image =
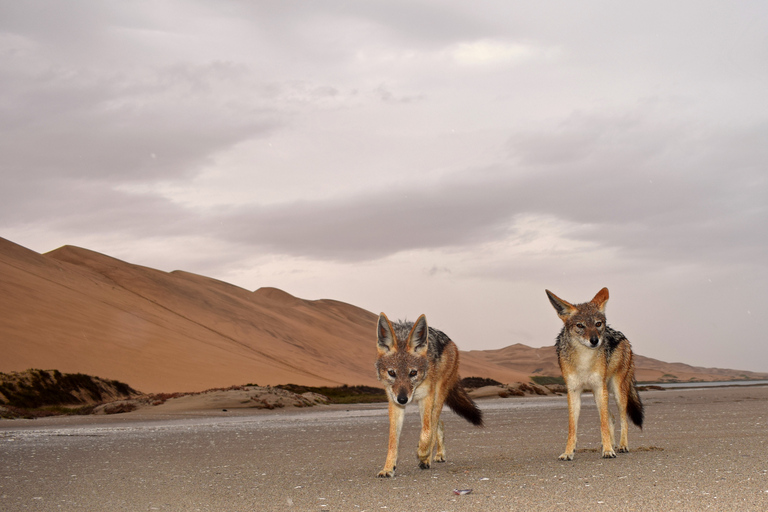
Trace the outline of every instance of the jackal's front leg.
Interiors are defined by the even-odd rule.
[[[568,401],[569,425],[567,442],[565,452],[560,455],[558,459],[570,461],[573,460],[577,436],[577,431],[581,402],[581,390],[576,390],[568,389],[567,397]]]
[[[390,401],[389,404],[389,431],[388,450],[384,468],[378,473],[377,477],[393,477],[397,463],[399,439],[404,419],[405,407],[397,405]]]
[[[429,469],[431,465],[432,454],[434,446],[438,419],[435,417],[434,410],[436,406],[434,397],[431,393],[419,402],[422,424],[417,454],[419,461],[419,467],[422,469]]]
[[[608,405],[609,395],[607,386],[603,385],[597,389],[593,389],[594,396],[599,413],[602,445],[602,458],[615,458],[616,454],[613,447],[614,435],[614,421]]]

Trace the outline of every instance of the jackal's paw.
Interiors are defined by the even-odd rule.
[[[378,473],[377,477],[380,478],[389,478],[394,477],[395,469],[395,468],[390,469],[392,470],[388,470],[384,469]]]
[[[574,457],[574,453],[573,452],[569,453],[565,452],[567,453],[564,453],[559,456],[559,460],[568,461],[572,461]]]
[[[444,463],[446,460],[445,455],[441,454],[439,454],[434,457],[434,462],[440,463]]]
[[[421,461],[419,463],[419,468],[423,470],[426,469],[430,469],[430,464],[429,462]]]
[[[628,447],[624,446],[620,446],[617,450],[617,453],[628,453],[629,451]]]
[[[603,449],[602,454],[602,458],[616,458],[616,452],[611,448],[612,449],[608,450]]]

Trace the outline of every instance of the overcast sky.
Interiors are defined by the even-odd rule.
[[[182,269],[250,288],[273,286],[305,299],[333,298],[397,318],[414,319],[422,313],[466,350],[498,348],[518,342],[538,347],[552,344],[562,324],[546,298],[545,288],[572,302],[589,301],[603,285],[609,288],[608,322],[628,336],[636,353],[669,361],[768,372],[767,299],[768,293],[768,2],[557,2],[381,0],[313,1],[0,1],[0,236],[41,253],[72,244],[166,271]]]

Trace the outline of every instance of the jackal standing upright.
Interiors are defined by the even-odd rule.
[[[379,477],[393,477],[397,461],[399,440],[404,418],[405,406],[415,399],[419,404],[422,426],[417,453],[420,468],[429,469],[434,456],[434,462],[445,462],[444,426],[440,416],[443,405],[447,404],[453,411],[475,425],[483,426],[482,413],[461,385],[458,371],[459,365],[459,352],[454,342],[442,332],[428,326],[425,315],[421,315],[415,323],[403,322],[391,323],[385,314],[381,312],[377,326],[377,354],[376,367],[378,379],[384,383],[389,401],[389,436],[387,457],[383,469],[378,473]]]
[[[606,323],[605,308],[609,295],[608,288],[602,288],[589,303],[572,305],[546,290],[549,300],[564,324],[556,342],[558,360],[567,388],[569,419],[568,437],[565,452],[558,457],[562,460],[573,460],[581,402],[581,392],[586,389],[591,389],[599,412],[603,458],[617,457],[614,448],[614,419],[608,405],[609,390],[617,403],[620,415],[621,435],[618,452],[628,452],[627,414],[635,425],[642,428],[644,410],[635,383],[633,354],[629,342],[622,333],[611,328]]]

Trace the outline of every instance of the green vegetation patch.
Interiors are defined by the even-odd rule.
[[[530,379],[536,384],[544,386],[558,384],[565,385],[565,379],[561,376],[554,377],[550,376],[531,376]]]
[[[344,385],[336,387],[319,387],[301,386],[293,384],[287,384],[285,385],[279,385],[275,387],[299,394],[310,392],[321,394],[327,397],[331,403],[340,404],[388,402],[384,389],[368,386],[352,386]]]
[[[503,384],[491,378],[473,377],[468,377],[461,380],[461,383],[464,388],[469,390],[483,387],[488,386],[500,386]]]

